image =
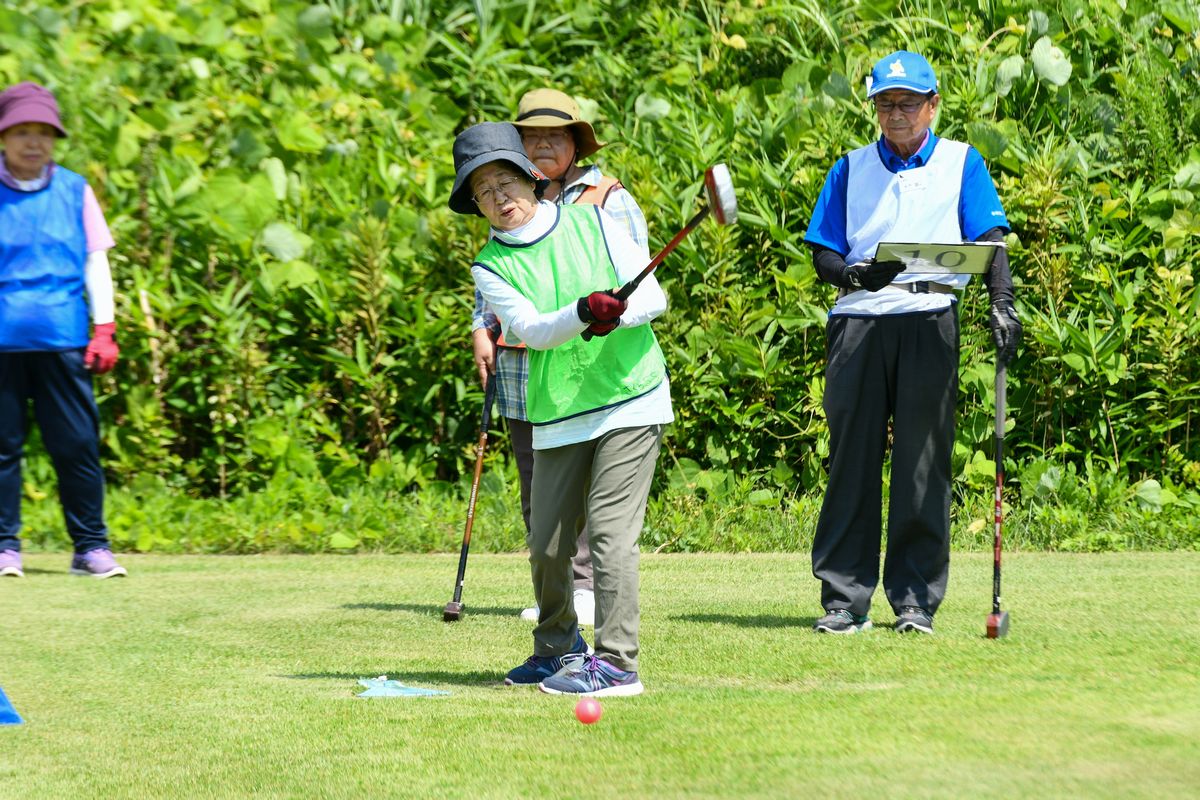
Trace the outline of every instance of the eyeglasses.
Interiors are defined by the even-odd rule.
[[[547,129],[529,129],[527,128],[522,130],[521,134],[523,142],[540,140],[544,141],[552,146],[559,146],[567,143],[573,140],[572,134],[568,131],[553,128]]]
[[[887,114],[898,108],[904,113],[912,113],[917,111],[928,101],[929,97],[923,97],[919,99],[908,99],[898,102],[876,99],[874,103],[877,112]]]
[[[477,190],[471,197],[477,205],[491,204],[497,200],[499,195],[503,195],[507,198],[511,198],[516,186],[522,184],[521,179],[514,177],[508,177],[500,180],[496,186],[492,187],[484,187]]]

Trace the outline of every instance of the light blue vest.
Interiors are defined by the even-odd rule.
[[[959,217],[959,203],[968,144],[942,138],[937,141],[929,161],[923,166],[894,173],[888,170],[880,158],[876,141],[848,154],[846,229],[850,250],[846,258],[847,263],[854,263],[873,256],[880,242],[961,243],[963,238]],[[879,292],[856,291],[840,298],[831,314],[869,315],[933,311],[949,307],[953,296],[945,294],[910,294],[884,290]],[[894,282],[934,281],[960,289],[967,285],[971,276],[901,272]]]
[[[82,176],[57,166],[50,181],[44,189],[33,192],[21,192],[0,184],[0,352],[61,351],[86,347],[89,340],[88,306],[85,297],[85,266],[87,258],[87,242],[83,222],[83,205],[86,182]]]

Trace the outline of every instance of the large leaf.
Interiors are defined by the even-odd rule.
[[[1021,77],[1024,67],[1025,61],[1022,56],[1014,54],[1004,59],[997,68],[995,83],[995,88],[998,95],[1005,96],[1009,93],[1014,82]]]
[[[670,104],[667,100],[649,93],[641,93],[635,101],[635,112],[637,116],[648,121],[657,121],[669,115],[672,109]]]
[[[262,160],[261,168],[268,178],[277,199],[281,201],[287,197],[288,185],[288,178],[286,168],[280,159],[272,157]]]
[[[318,153],[324,149],[326,141],[320,130],[308,115],[300,111],[295,111],[276,124],[276,132],[281,146],[290,151],[305,153]]]
[[[1055,86],[1061,86],[1066,84],[1070,78],[1072,71],[1072,65],[1064,52],[1052,43],[1049,37],[1041,37],[1035,44],[1031,53],[1031,59],[1035,74],[1042,80]]]
[[[1175,186],[1185,189],[1200,189],[1200,149],[1193,149],[1189,155],[1189,160],[1174,174],[1173,181]]]
[[[329,6],[323,4],[311,5],[297,16],[297,27],[302,36],[315,40],[333,37],[333,13]]]
[[[287,262],[301,258],[307,251],[312,242],[311,238],[298,230],[289,223],[281,222],[273,222],[264,229],[260,238],[261,245],[271,253],[277,260]]]
[[[241,244],[249,243],[268,221],[275,216],[277,203],[274,192],[267,177],[260,172],[244,182],[235,171],[223,171],[213,176],[199,193],[195,194],[188,207],[200,214],[215,231],[234,242]]]
[[[998,127],[988,122],[977,121],[967,124],[968,141],[982,154],[984,158],[990,160],[999,158],[1005,151],[1008,145],[1008,139]]]
[[[1176,495],[1168,489],[1163,488],[1158,480],[1152,479],[1147,479],[1138,484],[1134,494],[1139,505],[1150,510],[1160,510],[1165,506],[1175,503],[1178,499]]]
[[[302,260],[295,260],[287,262],[272,262],[262,271],[262,281],[268,290],[273,292],[277,287],[299,287],[319,281],[321,276],[312,265]]]

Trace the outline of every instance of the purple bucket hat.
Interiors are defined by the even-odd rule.
[[[0,133],[18,124],[29,123],[43,123],[54,127],[64,139],[67,134],[61,122],[58,104],[53,94],[41,85],[31,82],[24,82],[12,86],[0,93]]]

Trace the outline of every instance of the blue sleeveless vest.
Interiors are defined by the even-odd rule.
[[[82,176],[57,166],[48,185],[37,192],[21,192],[0,184],[0,352],[61,351],[85,347],[89,340],[88,306],[85,297],[86,234],[83,225],[83,204],[86,181]]]

